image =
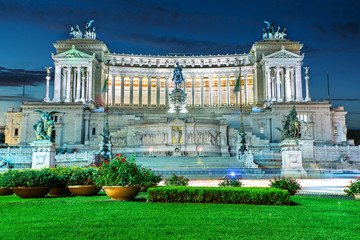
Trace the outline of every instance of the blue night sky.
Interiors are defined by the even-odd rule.
[[[327,98],[326,72],[329,71],[332,102],[333,106],[343,105],[348,112],[347,123],[349,129],[360,129],[360,81],[359,77],[360,1],[292,1],[288,0],[268,1],[263,0],[253,1],[230,0],[210,1],[168,1],[137,0],[119,1],[51,1],[22,1],[12,0],[10,1],[0,1],[0,27],[1,31],[0,44],[0,125],[4,124],[5,119],[3,113],[9,106],[20,107],[22,90],[25,69],[26,91],[25,101],[42,100],[45,94],[45,66],[54,66],[50,53],[56,53],[52,43],[69,38],[70,27],[78,24],[82,30],[84,20],[94,19],[98,39],[104,41],[112,53],[165,54],[176,52],[186,52],[198,55],[236,53],[248,52],[255,41],[261,40],[265,20],[287,28],[287,39],[298,41],[304,44],[302,51],[305,55],[304,66],[310,66],[310,95],[313,100],[322,100]]]

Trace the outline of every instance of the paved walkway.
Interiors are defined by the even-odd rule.
[[[350,179],[301,179],[299,181],[303,189],[299,193],[325,194],[342,195],[346,196],[343,190],[350,184]],[[270,179],[266,180],[265,178],[261,180],[242,180],[243,186],[246,187],[268,187],[269,185]],[[190,180],[189,186],[214,186],[212,187],[218,186],[219,180]],[[158,185],[164,185],[163,181]]]

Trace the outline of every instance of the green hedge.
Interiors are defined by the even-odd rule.
[[[290,202],[290,195],[287,191],[273,188],[247,187],[195,187],[173,186],[160,186],[162,187],[149,188],[148,193],[147,200],[151,202],[182,202],[205,203],[239,203],[250,204],[273,205],[288,205]]]

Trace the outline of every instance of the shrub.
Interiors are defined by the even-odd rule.
[[[241,178],[239,177],[237,178],[229,179],[225,179],[221,181],[218,185],[220,186],[218,187],[241,187],[242,185]]]
[[[54,187],[64,187],[69,184],[68,183],[73,172],[73,169],[75,168],[63,167],[59,167],[57,168],[53,168],[49,169],[50,173],[54,176],[55,180]]]
[[[290,177],[279,177],[277,178],[272,179],[274,180],[270,180],[270,182],[269,186],[271,187],[278,188],[290,191],[294,191],[301,190],[301,186],[299,182],[297,180]]]
[[[189,179],[187,178],[182,177],[184,176],[177,176],[174,172],[173,174],[170,178],[166,178],[165,181],[165,185],[170,186],[187,186],[189,181]]]
[[[273,188],[260,188],[252,187],[254,188],[224,187],[195,187],[173,186],[161,186],[163,187],[152,188],[148,190],[147,200],[151,202],[183,202],[206,203],[240,203],[251,204],[274,205],[286,205],[290,203],[290,194],[286,191]]]
[[[67,185],[94,185],[97,178],[98,173],[96,168],[86,168],[74,167],[76,168],[71,168],[71,174],[67,183]]]
[[[122,156],[118,156],[110,161],[103,161],[100,165],[98,173],[98,177],[96,181],[96,185],[100,187],[105,186],[140,186],[143,179],[143,171],[140,165],[135,164],[135,156],[133,156],[128,160]]]
[[[161,175],[156,173],[150,169],[143,167],[141,168],[142,172],[141,186],[146,186],[144,187],[155,185],[159,183],[162,179]]]
[[[359,178],[355,178],[354,181],[350,181],[350,185],[346,187],[348,187],[348,189],[344,189],[344,192],[348,194],[346,195],[350,197],[355,197],[355,194],[360,194],[360,180]]]
[[[47,168],[43,168],[45,169],[37,170],[33,169],[23,170],[9,170],[3,173],[1,179],[3,187],[26,187],[43,186],[47,186],[52,187],[56,185],[57,180],[55,176],[51,171],[51,169]]]

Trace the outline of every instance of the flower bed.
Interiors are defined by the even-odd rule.
[[[274,188],[265,188],[223,187],[194,187],[172,186],[166,186],[162,187],[158,187],[149,189],[148,192],[147,200],[151,202],[182,202],[205,203],[227,203],[250,204],[273,205],[288,205],[290,202],[290,194],[286,191]]]

